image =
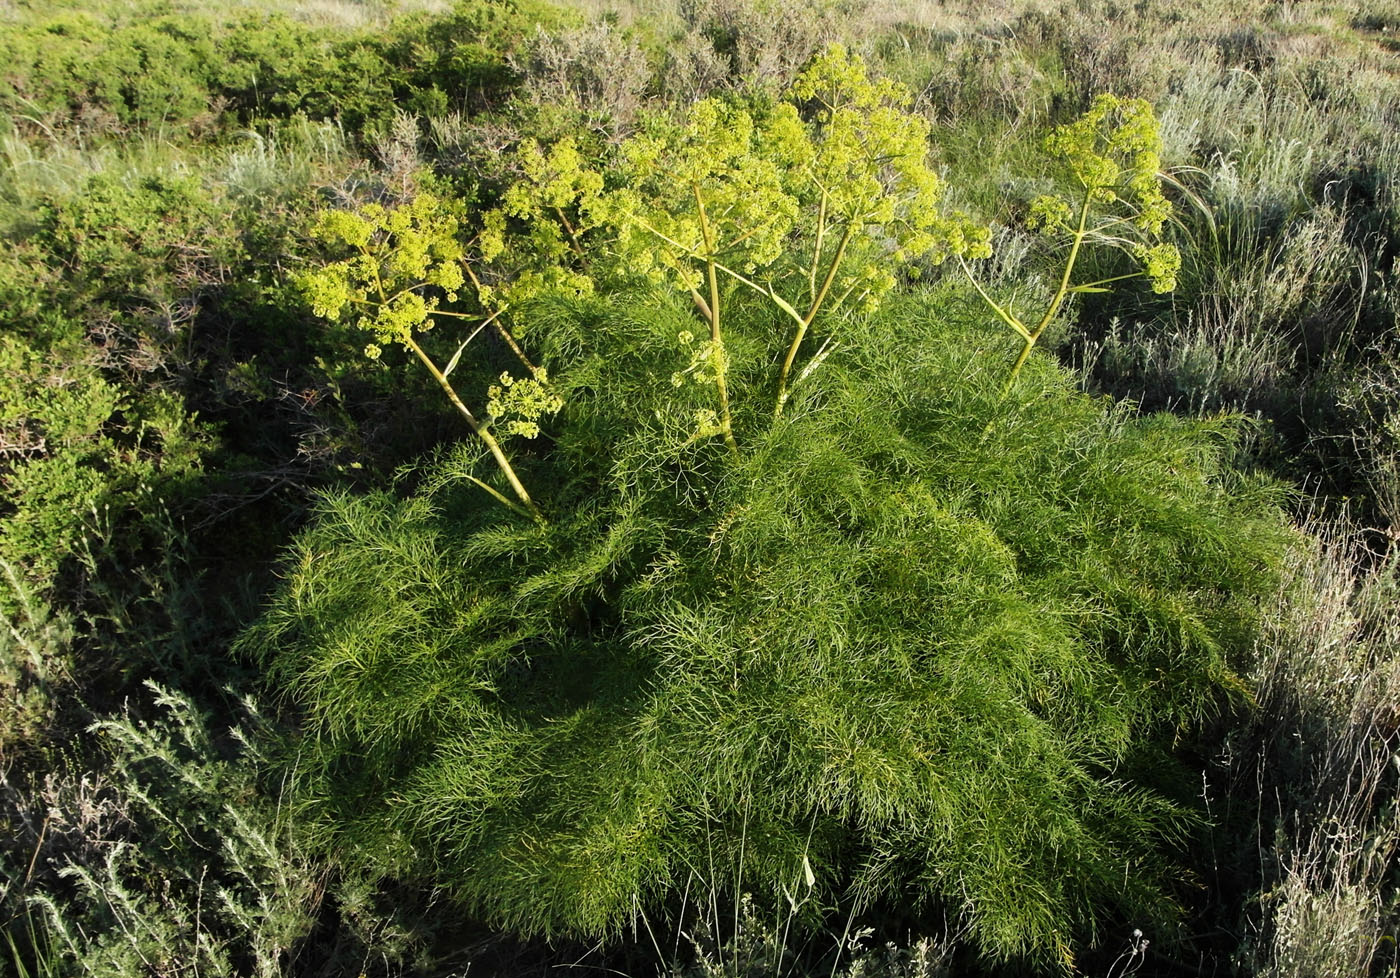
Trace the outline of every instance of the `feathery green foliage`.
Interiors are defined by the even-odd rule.
[[[1171,847],[1194,817],[1172,786],[1171,744],[1238,682],[1232,671],[1287,537],[1273,507],[1275,490],[1230,479],[1222,465],[1232,424],[1143,418],[1079,394],[1056,368],[1034,361],[1023,398],[1005,399],[976,333],[949,327],[947,296],[905,301],[859,323],[859,342],[776,424],[749,432],[740,455],[694,440],[676,389],[655,381],[674,370],[686,312],[664,296],[639,293],[533,309],[534,331],[551,355],[569,355],[565,406],[554,426],[555,450],[535,471],[557,520],[546,527],[509,522],[460,489],[475,464],[471,451],[451,451],[429,467],[418,497],[329,495],[288,561],[289,585],[242,643],[307,712],[307,735],[297,747],[317,819],[343,857],[383,873],[426,873],[487,918],[520,931],[568,935],[616,931],[640,899],[650,906],[705,866],[737,864],[744,880],[785,880],[807,857],[825,884],[868,902],[890,899],[955,907],[985,954],[1063,959],[1111,905],[1170,917]],[[739,349],[774,335],[766,304],[733,317]]]
[[[570,946],[510,938],[447,902],[454,880],[470,904],[539,932],[587,931],[594,963],[639,976],[655,956],[681,975],[1048,974],[1073,950],[1082,973],[1349,974],[1395,968],[1393,639],[1394,555],[1400,484],[1396,339],[1400,72],[1393,15],[1371,0],[1324,5],[1172,0],[906,4],[887,0],[582,0],[593,24],[529,0],[239,0],[216,12],[189,0],[12,0],[0,16],[0,825],[0,958],[29,974],[542,973]],[[472,479],[527,509],[409,349],[360,329],[376,298],[326,329],[295,300],[309,212],[370,201],[466,256],[459,292],[404,280],[436,312],[408,334],[496,440],[551,527],[537,531],[476,494]],[[306,847],[274,775],[217,733],[246,718],[218,689],[263,679],[226,653],[316,485],[346,492],[344,547],[320,524],[327,574],[297,572],[306,617],[339,600],[326,640],[386,676],[382,698],[283,609],[269,682],[304,691],[275,722],[316,759],[306,810],[330,846]],[[1224,457],[1305,481],[1313,505],[1371,528],[1305,571],[1259,642],[1245,639],[1278,530]],[[1005,387],[1006,368],[1033,346],[1075,359],[1087,382],[1145,410],[1259,415],[1244,429],[1218,417],[1177,426],[1086,401],[1079,435],[1067,435],[1073,389],[1037,356]],[[1171,650],[1210,635],[1227,667],[1244,644],[1249,705],[1196,733],[1192,707],[1165,707],[1154,675],[1212,702],[1235,685],[1228,670]],[[958,234],[997,253],[972,269],[1011,327],[1002,337],[972,292],[899,295],[920,272],[945,288]],[[351,736],[300,725],[308,706],[378,704],[369,762]],[[1120,153],[1109,140],[1140,108],[1126,98],[1094,124],[1103,90],[1152,102],[1163,140]],[[1198,448],[1210,492],[1159,520],[1155,490]],[[1258,555],[1252,578],[1216,580],[1221,514]],[[1129,170],[1176,206],[1161,234],[1137,225]],[[382,497],[354,499],[423,449],[466,438]],[[1074,253],[1083,181],[1106,180],[1117,166],[1115,201],[1096,200]],[[977,964],[973,950],[1031,946],[1047,963]],[[1130,908],[1182,902],[1182,941]],[[1116,279],[1173,272],[1169,241],[1183,254],[1171,295]],[[325,854],[357,844],[370,875],[341,874]],[[1117,543],[1150,525],[1197,548]],[[1070,467],[1109,488],[1077,503]],[[371,234],[387,269],[400,249],[384,226]],[[1136,924],[1144,937],[1110,965],[1117,936]],[[1206,615],[1241,601],[1238,633]],[[914,937],[949,934],[945,959]],[[427,686],[417,654],[445,659]],[[450,720],[458,686],[474,713]]]

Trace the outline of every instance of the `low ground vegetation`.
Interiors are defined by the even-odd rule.
[[[547,4],[527,0],[187,3],[14,2],[0,19],[0,814],[0,961],[17,975],[539,975],[567,964],[637,975],[1197,974],[1310,978],[1394,974],[1400,437],[1400,54],[1395,16],[1376,3],[715,1]]]

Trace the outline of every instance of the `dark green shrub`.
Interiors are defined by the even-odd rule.
[[[212,202],[197,184],[189,179],[160,177],[133,186],[113,178],[95,178],[76,199],[45,198],[37,207],[38,223],[19,255],[0,275],[0,321],[7,331],[0,339],[0,475],[0,558],[11,562],[40,589],[49,589],[63,561],[78,554],[83,540],[98,540],[129,552],[145,546],[144,522],[156,516],[165,499],[181,496],[200,475],[212,432],[189,412],[178,394],[151,386],[148,375],[174,370],[172,350],[182,339],[169,328],[153,328],[148,305],[172,304],[201,287],[221,258]],[[104,348],[90,341],[98,322],[106,331]],[[36,293],[47,297],[38,309],[33,302]]]
[[[95,124],[109,126],[184,122],[207,109],[206,66],[214,61],[214,47],[189,26],[169,17],[114,29],[88,14],[76,12],[26,29],[8,31],[0,44],[0,62],[8,66],[0,86],[0,102],[23,113],[57,114],[82,119],[90,128]]]
[[[109,544],[115,532],[142,534],[142,521],[156,515],[164,496],[181,494],[200,472],[210,432],[186,412],[178,398],[156,390],[136,397],[103,378],[73,345],[37,348],[8,337],[0,337],[0,436],[10,450],[0,469],[0,513],[5,517],[0,534],[0,559],[13,562],[41,586],[47,586],[64,558],[73,556],[83,539],[93,536]],[[0,610],[10,603],[0,598]]]
[[[415,88],[422,90],[436,89],[460,103],[500,96],[514,77],[507,64],[506,54],[524,47],[538,28],[557,29],[571,24],[576,18],[542,0],[458,0],[450,12],[436,17],[409,18],[398,23],[386,44],[394,63],[412,72]]]
[[[37,203],[37,225],[29,236],[29,243],[40,249],[50,263],[62,266],[69,280],[77,279],[78,289],[94,297],[144,298],[140,292],[171,283],[198,287],[201,278],[212,277],[213,273],[200,274],[229,257],[232,235],[216,235],[213,227],[220,215],[219,208],[197,178],[176,174],[155,174],[133,181],[110,175],[94,176],[76,196],[47,196]]]
[[[196,182],[160,177],[136,185],[100,177],[74,198],[49,197],[37,202],[37,227],[0,264],[0,561],[21,584],[0,591],[0,611],[20,624],[36,618],[25,606],[46,603],[77,623],[79,638],[65,680],[101,679],[102,694],[116,694],[115,677],[150,668],[153,654],[178,673],[194,666],[186,648],[161,650],[132,638],[130,623],[147,612],[156,632],[198,632],[192,622],[171,623],[162,588],[156,568],[182,548],[169,510],[187,504],[203,482],[207,460],[215,446],[214,429],[192,411],[171,378],[188,366],[188,327],[167,312],[210,284],[231,235],[216,233],[215,207]]]
[[[1233,424],[1146,417],[1078,393],[1064,373],[1033,357],[1012,397],[1004,398],[1005,350],[990,357],[946,296],[920,296],[852,327],[856,341],[770,426],[770,367],[782,350],[781,327],[760,311],[732,312],[728,340],[740,453],[694,438],[694,412],[709,405],[703,390],[666,382],[690,355],[675,337],[694,325],[685,308],[649,295],[625,295],[584,306],[536,310],[532,340],[571,368],[550,456],[521,462],[553,523],[540,529],[492,502],[460,476],[492,474],[475,449],[452,451],[427,467],[415,497],[329,495],[288,561],[289,584],[243,643],[305,711],[307,736],[296,746],[314,814],[343,859],[381,873],[426,876],[493,921],[527,933],[606,934],[683,887],[692,873],[774,893],[809,860],[824,885],[862,900],[950,906],[969,919],[976,944],[988,954],[1065,960],[1110,909],[1170,917],[1173,849],[1195,817],[1172,748],[1239,683],[1233,672],[1286,541],[1272,489],[1233,477],[1224,466]]]
[[[571,19],[539,0],[460,0],[448,13],[400,17],[380,33],[310,26],[279,14],[248,14],[228,21],[205,14],[174,14],[154,5],[141,17],[69,11],[17,27],[0,36],[0,63],[7,66],[0,83],[0,106],[42,128],[71,121],[87,131],[119,131],[135,127],[178,126],[230,112],[246,123],[254,117],[304,115],[340,119],[353,131],[382,124],[399,108],[434,116],[452,107],[478,108],[502,99],[515,82],[505,58],[541,26],[557,28]]]
[[[398,109],[435,117],[451,109],[474,110],[499,102],[508,94],[516,79],[507,62],[508,54],[524,44],[538,26],[557,27],[570,19],[550,5],[532,0],[460,0],[448,13],[399,18],[384,33],[344,35],[313,31],[284,18],[246,20],[220,43],[225,57],[214,89],[245,113],[285,115],[304,113],[314,118],[339,117],[351,131],[383,126]]]

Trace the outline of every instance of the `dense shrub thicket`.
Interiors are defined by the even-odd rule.
[[[401,109],[431,115],[485,105],[504,94],[512,81],[507,56],[539,26],[558,27],[570,19],[561,10],[528,0],[463,0],[444,15],[401,18],[381,32],[306,25],[283,14],[248,13],[224,22],[212,16],[170,15],[157,4],[147,4],[147,14],[77,10],[38,19],[0,38],[0,62],[8,66],[0,83],[0,101],[20,122],[42,127],[69,126],[97,134],[141,127],[198,125],[212,135],[226,112],[238,121],[303,114],[313,118],[340,118],[353,132],[382,125]]]

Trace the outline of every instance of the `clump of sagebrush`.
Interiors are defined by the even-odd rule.
[[[0,850],[0,869],[7,881],[0,893],[0,904],[18,973],[104,976],[246,975],[267,978],[286,974],[311,927],[328,880],[299,843],[291,814],[256,785],[257,755],[247,748],[247,732],[262,721],[249,702],[241,725],[228,732],[245,749],[232,758],[211,721],[186,696],[148,684],[156,711],[146,720],[138,720],[131,709],[92,724],[88,737],[110,751],[109,760],[85,771],[61,762],[41,781],[15,786],[0,778],[13,843]]]
[[[55,612],[39,598],[12,564],[0,557],[0,609],[7,626],[0,634],[0,758],[12,757],[19,753],[22,745],[34,745],[40,742],[43,728],[51,720],[53,711],[52,689],[68,676],[71,663],[72,623],[63,615]]]
[[[518,519],[464,482],[489,463],[477,442],[428,464],[416,497],[330,495],[288,559],[288,585],[242,642],[307,714],[298,762],[316,820],[344,861],[433,880],[494,922],[532,934],[614,933],[639,905],[659,905],[699,867],[737,866],[733,878],[773,893],[808,859],[820,884],[867,903],[885,898],[965,914],[974,943],[989,956],[1033,955],[1065,962],[1108,912],[1171,916],[1172,847],[1197,814],[1175,791],[1173,748],[1204,712],[1241,685],[1233,671],[1287,542],[1273,491],[1226,470],[1233,423],[1136,415],[1078,392],[1067,375],[1039,358],[1027,362],[1015,398],[1004,398],[1005,360],[984,353],[985,334],[949,325],[948,297],[926,296],[847,323],[850,345],[777,421],[747,429],[740,452],[695,436],[686,391],[666,381],[690,356],[675,338],[695,321],[686,304],[645,290],[535,307],[531,326],[545,362],[568,357],[552,451],[535,462],[535,483],[550,487],[548,525]],[[771,419],[771,373],[751,368],[787,346],[780,313],[757,299],[731,305],[732,392]]]
[[[1257,847],[1249,836],[1238,849],[1259,860],[1258,921],[1247,932],[1260,935],[1242,945],[1257,973],[1270,978],[1326,978],[1394,972],[1394,958],[1385,935],[1393,933],[1398,918],[1393,885],[1394,856],[1400,848],[1400,818],[1393,802],[1396,751],[1400,738],[1394,719],[1400,710],[1400,561],[1394,551],[1358,571],[1355,528],[1345,524],[1315,526],[1316,544],[1296,550],[1288,562],[1282,599],[1267,611],[1251,680],[1259,702],[1250,722],[1231,743],[1231,790],[1259,792],[1259,806],[1246,828],[1259,832]]]

